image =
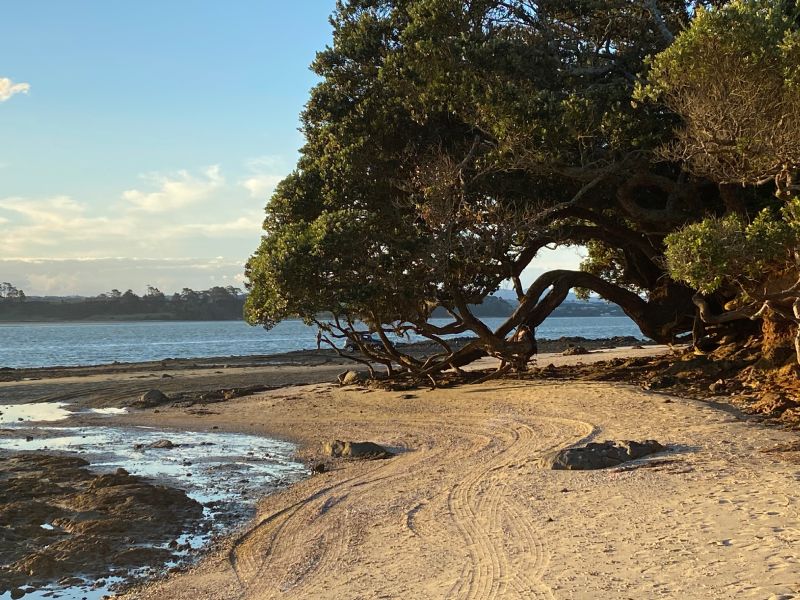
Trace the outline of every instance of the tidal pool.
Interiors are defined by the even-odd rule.
[[[191,560],[192,551],[203,547],[215,535],[228,530],[253,515],[255,500],[302,478],[308,474],[307,467],[293,459],[295,448],[293,444],[259,436],[213,432],[172,431],[148,427],[66,427],[46,423],[69,417],[72,413],[64,402],[45,405],[0,406],[6,435],[0,438],[0,449],[10,451],[61,453],[77,455],[91,463],[90,469],[99,473],[112,472],[119,468],[168,486],[183,489],[187,495],[203,505],[203,522],[174,541],[183,560]],[[51,598],[96,600],[112,594],[113,586],[131,577],[131,572],[111,573],[96,588],[94,580],[67,587],[57,585],[27,590],[24,598]],[[132,575],[142,577],[153,576],[157,571],[146,570]],[[0,600],[11,598],[10,591],[0,595]],[[176,562],[169,562],[163,568],[174,566]],[[23,427],[16,436],[16,426]],[[51,525],[43,522],[42,527],[47,528]]]

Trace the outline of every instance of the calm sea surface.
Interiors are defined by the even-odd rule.
[[[301,321],[285,321],[269,331],[237,321],[192,322],[176,321],[157,322],[43,323],[0,324],[0,367],[31,367],[65,365],[87,365],[120,362],[134,362],[172,358],[190,358],[273,354],[316,347],[316,329],[306,326]],[[626,317],[550,317],[537,330],[537,337],[553,339],[563,336],[582,336],[588,338],[603,338],[617,336],[642,336],[635,324]],[[491,327],[499,326],[503,319],[483,319]]]

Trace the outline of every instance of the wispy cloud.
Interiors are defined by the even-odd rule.
[[[247,160],[245,164],[247,170],[252,174],[240,181],[240,185],[246,189],[253,198],[258,198],[264,200],[271,195],[277,185],[285,176],[288,171],[284,160],[278,157],[270,156],[262,156]]]
[[[282,178],[277,162],[263,158],[239,164],[238,170],[224,171],[220,166],[142,175],[140,184],[123,192],[112,193],[109,199],[62,195],[36,197],[0,196],[0,269],[5,279],[43,293],[93,293],[121,286],[137,289],[150,282],[163,290],[220,283],[240,283],[244,261],[259,243],[265,198],[253,199],[252,194],[266,192]],[[200,257],[223,254],[225,264],[219,264],[213,259],[180,259],[172,257]]]
[[[113,239],[126,231],[127,224],[103,216],[93,217],[87,216],[87,206],[67,196],[57,196],[52,198],[36,199],[13,197],[0,199],[0,211],[5,211],[5,216],[0,216],[0,235],[0,254],[7,256],[15,256],[29,251],[35,248],[61,248],[70,243],[86,244],[88,240]]]
[[[203,255],[209,252],[239,255],[242,261],[257,246],[262,219],[262,203],[255,205],[238,183],[227,186],[220,167],[212,166],[198,172],[184,171],[165,175],[151,174],[142,177],[153,187],[124,191],[119,197],[121,201],[102,204],[88,202],[65,195],[37,198],[15,196],[0,198],[0,256],[15,257],[60,256],[66,258],[90,258],[123,254],[155,257]]]
[[[167,294],[185,287],[203,290],[214,285],[230,285],[241,286],[244,279],[242,261],[228,258],[190,258],[158,259],[102,257],[89,259],[85,258],[69,259],[60,258],[0,259],[0,266],[4,279],[23,289],[28,295],[68,295],[72,294],[93,295],[115,288],[122,290],[131,288],[139,294],[144,293],[147,284],[156,286]]]
[[[158,174],[153,174],[143,177],[150,183],[158,189],[154,191],[143,191],[136,189],[124,191],[121,198],[130,203],[136,208],[148,212],[166,212],[192,205],[206,199],[224,184],[224,179],[221,175],[219,165],[214,165],[206,169],[201,177],[195,177],[187,171],[183,170],[172,176],[166,176]]]
[[[16,94],[22,93],[26,94],[30,89],[30,85],[27,83],[15,83],[9,78],[0,77],[0,102],[4,102],[8,100]]]
[[[282,175],[259,174],[248,178],[242,181],[241,185],[250,192],[251,197],[264,199],[272,193],[279,182],[283,179]]]

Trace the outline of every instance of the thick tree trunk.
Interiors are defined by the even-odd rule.
[[[695,310],[692,301],[693,290],[670,281],[665,282],[659,289],[653,291],[647,301],[638,295],[589,273],[565,270],[555,270],[543,274],[530,286],[518,308],[511,317],[492,334],[497,341],[494,347],[498,347],[507,336],[521,325],[525,325],[533,331],[562,303],[570,289],[580,287],[592,290],[605,299],[616,304],[637,324],[644,335],[658,342],[671,343],[682,333],[690,332],[694,324]],[[449,363],[458,368],[488,355],[489,345],[469,345],[453,355]],[[430,373],[445,369],[448,365],[438,365],[431,368]],[[486,338],[487,332],[483,327],[481,336]]]

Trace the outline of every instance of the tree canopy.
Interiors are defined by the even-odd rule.
[[[564,299],[571,288],[590,290],[619,305],[650,338],[667,343],[692,330],[698,312],[692,299],[700,284],[667,271],[665,240],[669,234],[709,216],[746,215],[775,203],[763,186],[763,177],[787,181],[784,168],[758,166],[761,177],[736,176],[750,187],[732,189],[733,178],[704,167],[694,147],[718,124],[701,125],[682,94],[711,103],[718,92],[709,78],[720,53],[731,52],[736,40],[710,44],[714,29],[732,24],[727,15],[757,2],[689,2],[674,0],[352,0],[336,4],[333,44],[319,53],[312,67],[320,78],[301,117],[306,141],[295,171],[280,184],[267,206],[262,243],[248,263],[247,320],[267,326],[294,314],[321,326],[330,336],[349,336],[359,320],[383,337],[384,350],[368,350],[373,360],[427,377],[489,353],[522,365],[532,348],[520,331],[534,330]],[[794,22],[785,6],[765,1],[776,10],[751,10],[772,34],[769,50],[725,62],[742,71],[752,60],[789,91],[797,80],[792,67]],[[551,270],[523,289],[521,274],[543,248],[585,246],[589,254],[580,271]],[[490,332],[469,310],[508,279],[514,284],[521,306],[502,327]],[[771,138],[772,146],[735,140],[744,155],[781,155],[780,164],[791,166],[797,123],[784,119],[769,126],[795,134]],[[424,363],[400,353],[384,334],[412,330],[440,343],[442,353]],[[477,341],[453,353],[442,334],[475,333]],[[438,328],[427,321],[435,307],[444,307],[453,318],[449,325]],[[758,37],[736,20],[728,37]]]

